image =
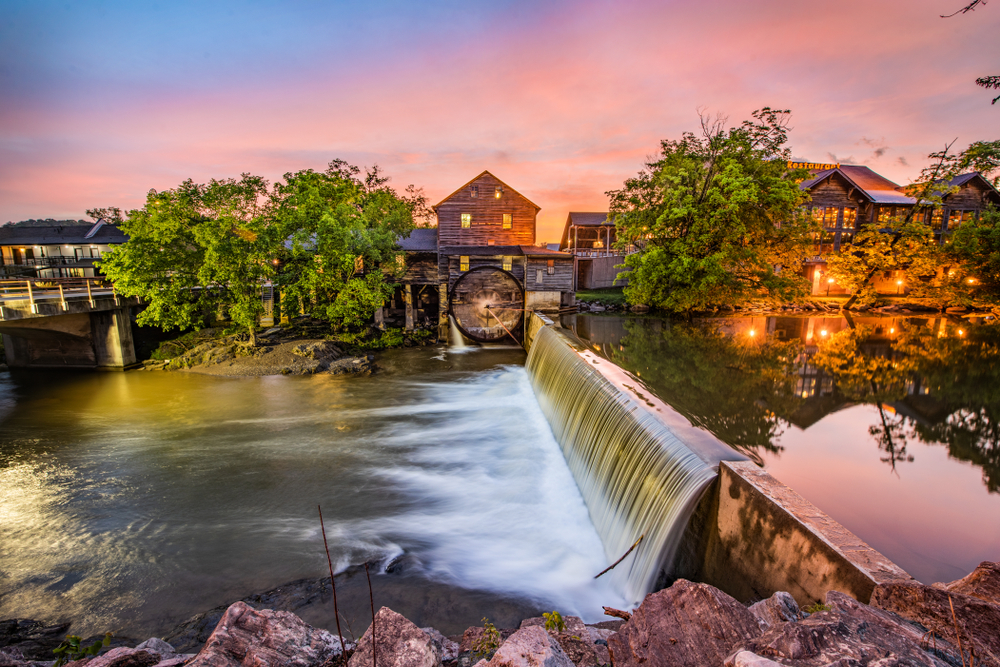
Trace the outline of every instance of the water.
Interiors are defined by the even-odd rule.
[[[567,339],[550,328],[542,328],[533,342],[527,365],[539,401],[583,494],[610,561],[616,560],[641,539],[633,553],[607,575],[635,606],[653,589],[661,569],[670,567],[682,531],[702,492],[715,477],[718,460],[742,458],[729,449],[704,442],[704,438],[681,439],[687,432],[670,429],[656,413],[670,411],[599,371],[601,360],[584,350],[577,351],[567,344]]]
[[[962,577],[982,561],[1000,559],[1000,327],[959,319],[902,317],[789,317],[717,318],[688,323],[649,318],[578,315],[563,320],[599,354],[614,361],[694,424],[756,460],[773,474],[925,584]]]
[[[609,580],[592,578],[609,564],[579,491],[533,395],[520,350],[513,348],[454,355],[442,349],[422,348],[387,352],[378,359],[383,371],[371,377],[299,377],[221,378],[180,373],[124,373],[114,374],[0,373],[0,618],[72,619],[79,634],[113,631],[138,638],[159,634],[194,614],[302,577],[322,577],[327,569],[315,506],[321,503],[336,569],[375,560],[392,571],[375,576],[376,605],[387,604],[419,623],[456,633],[488,616],[502,625],[551,608],[599,621],[602,607],[626,604]],[[367,588],[342,593],[358,634],[367,626]]]
[[[460,332],[453,316],[449,315],[449,342],[451,347],[456,351],[466,350],[467,346],[465,343],[464,338]]]

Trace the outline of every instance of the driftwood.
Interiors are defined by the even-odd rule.
[[[627,621],[631,618],[631,613],[613,608],[605,606],[603,607],[605,615],[620,618]]]
[[[622,562],[638,545],[641,542],[645,535],[645,532],[617,561],[601,572],[594,577],[596,579],[598,578],[612,569]]]

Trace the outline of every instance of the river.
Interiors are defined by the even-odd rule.
[[[164,372],[92,373],[25,372],[0,374],[0,616],[74,620],[74,631],[84,635],[108,630],[138,638],[161,634],[197,612],[304,577],[318,578],[328,573],[316,507],[321,503],[336,570],[373,562],[376,607],[385,604],[419,623],[457,634],[487,616],[502,627],[552,608],[600,620],[602,605],[624,604],[605,581],[592,578],[609,564],[580,494],[533,396],[520,349],[476,349],[457,355],[438,347],[388,351],[379,357],[380,372],[367,378],[330,376],[235,378]],[[357,635],[369,624],[367,588],[354,576],[341,593],[341,604]],[[306,618],[333,628],[333,613],[313,610]]]

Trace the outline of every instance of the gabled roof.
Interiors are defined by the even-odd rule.
[[[872,202],[882,204],[914,205],[917,200],[900,191],[900,186],[878,174],[866,166],[860,165],[841,165],[838,167],[819,171],[811,178],[799,184],[800,189],[809,190],[835,175],[839,175],[861,194]]]
[[[590,226],[613,225],[613,222],[608,220],[609,215],[608,212],[570,212],[568,215],[567,225]]]
[[[512,188],[507,184],[487,170],[484,171],[457,189],[431,208],[436,212],[437,208],[476,181],[486,175],[488,175],[500,183],[504,187],[505,191],[509,191],[521,197],[535,208],[536,212],[541,210],[539,206],[535,204],[522,194],[516,190]]]
[[[994,185],[979,172],[970,172],[968,173],[959,175],[947,181],[942,181],[943,189],[954,187],[960,187],[977,180],[983,188],[987,191],[990,198],[995,203],[1000,204],[1000,193]],[[947,199],[953,192],[943,195],[943,199]]]
[[[399,239],[398,244],[401,249],[405,251],[418,252],[437,252],[437,228],[416,228],[411,231],[409,237],[403,239]]]

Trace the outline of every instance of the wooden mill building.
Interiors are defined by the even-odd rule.
[[[523,294],[523,310],[557,311],[574,303],[573,275],[574,257],[570,254],[536,246],[536,222],[540,207],[486,170],[431,208],[437,217],[437,228],[418,228],[399,244],[405,254],[406,270],[396,297],[381,316],[397,318],[401,315],[406,328],[437,323],[440,339],[447,339],[453,291],[466,274],[486,268],[500,269],[494,275],[511,276]],[[487,283],[479,287],[488,292],[491,286]]]

